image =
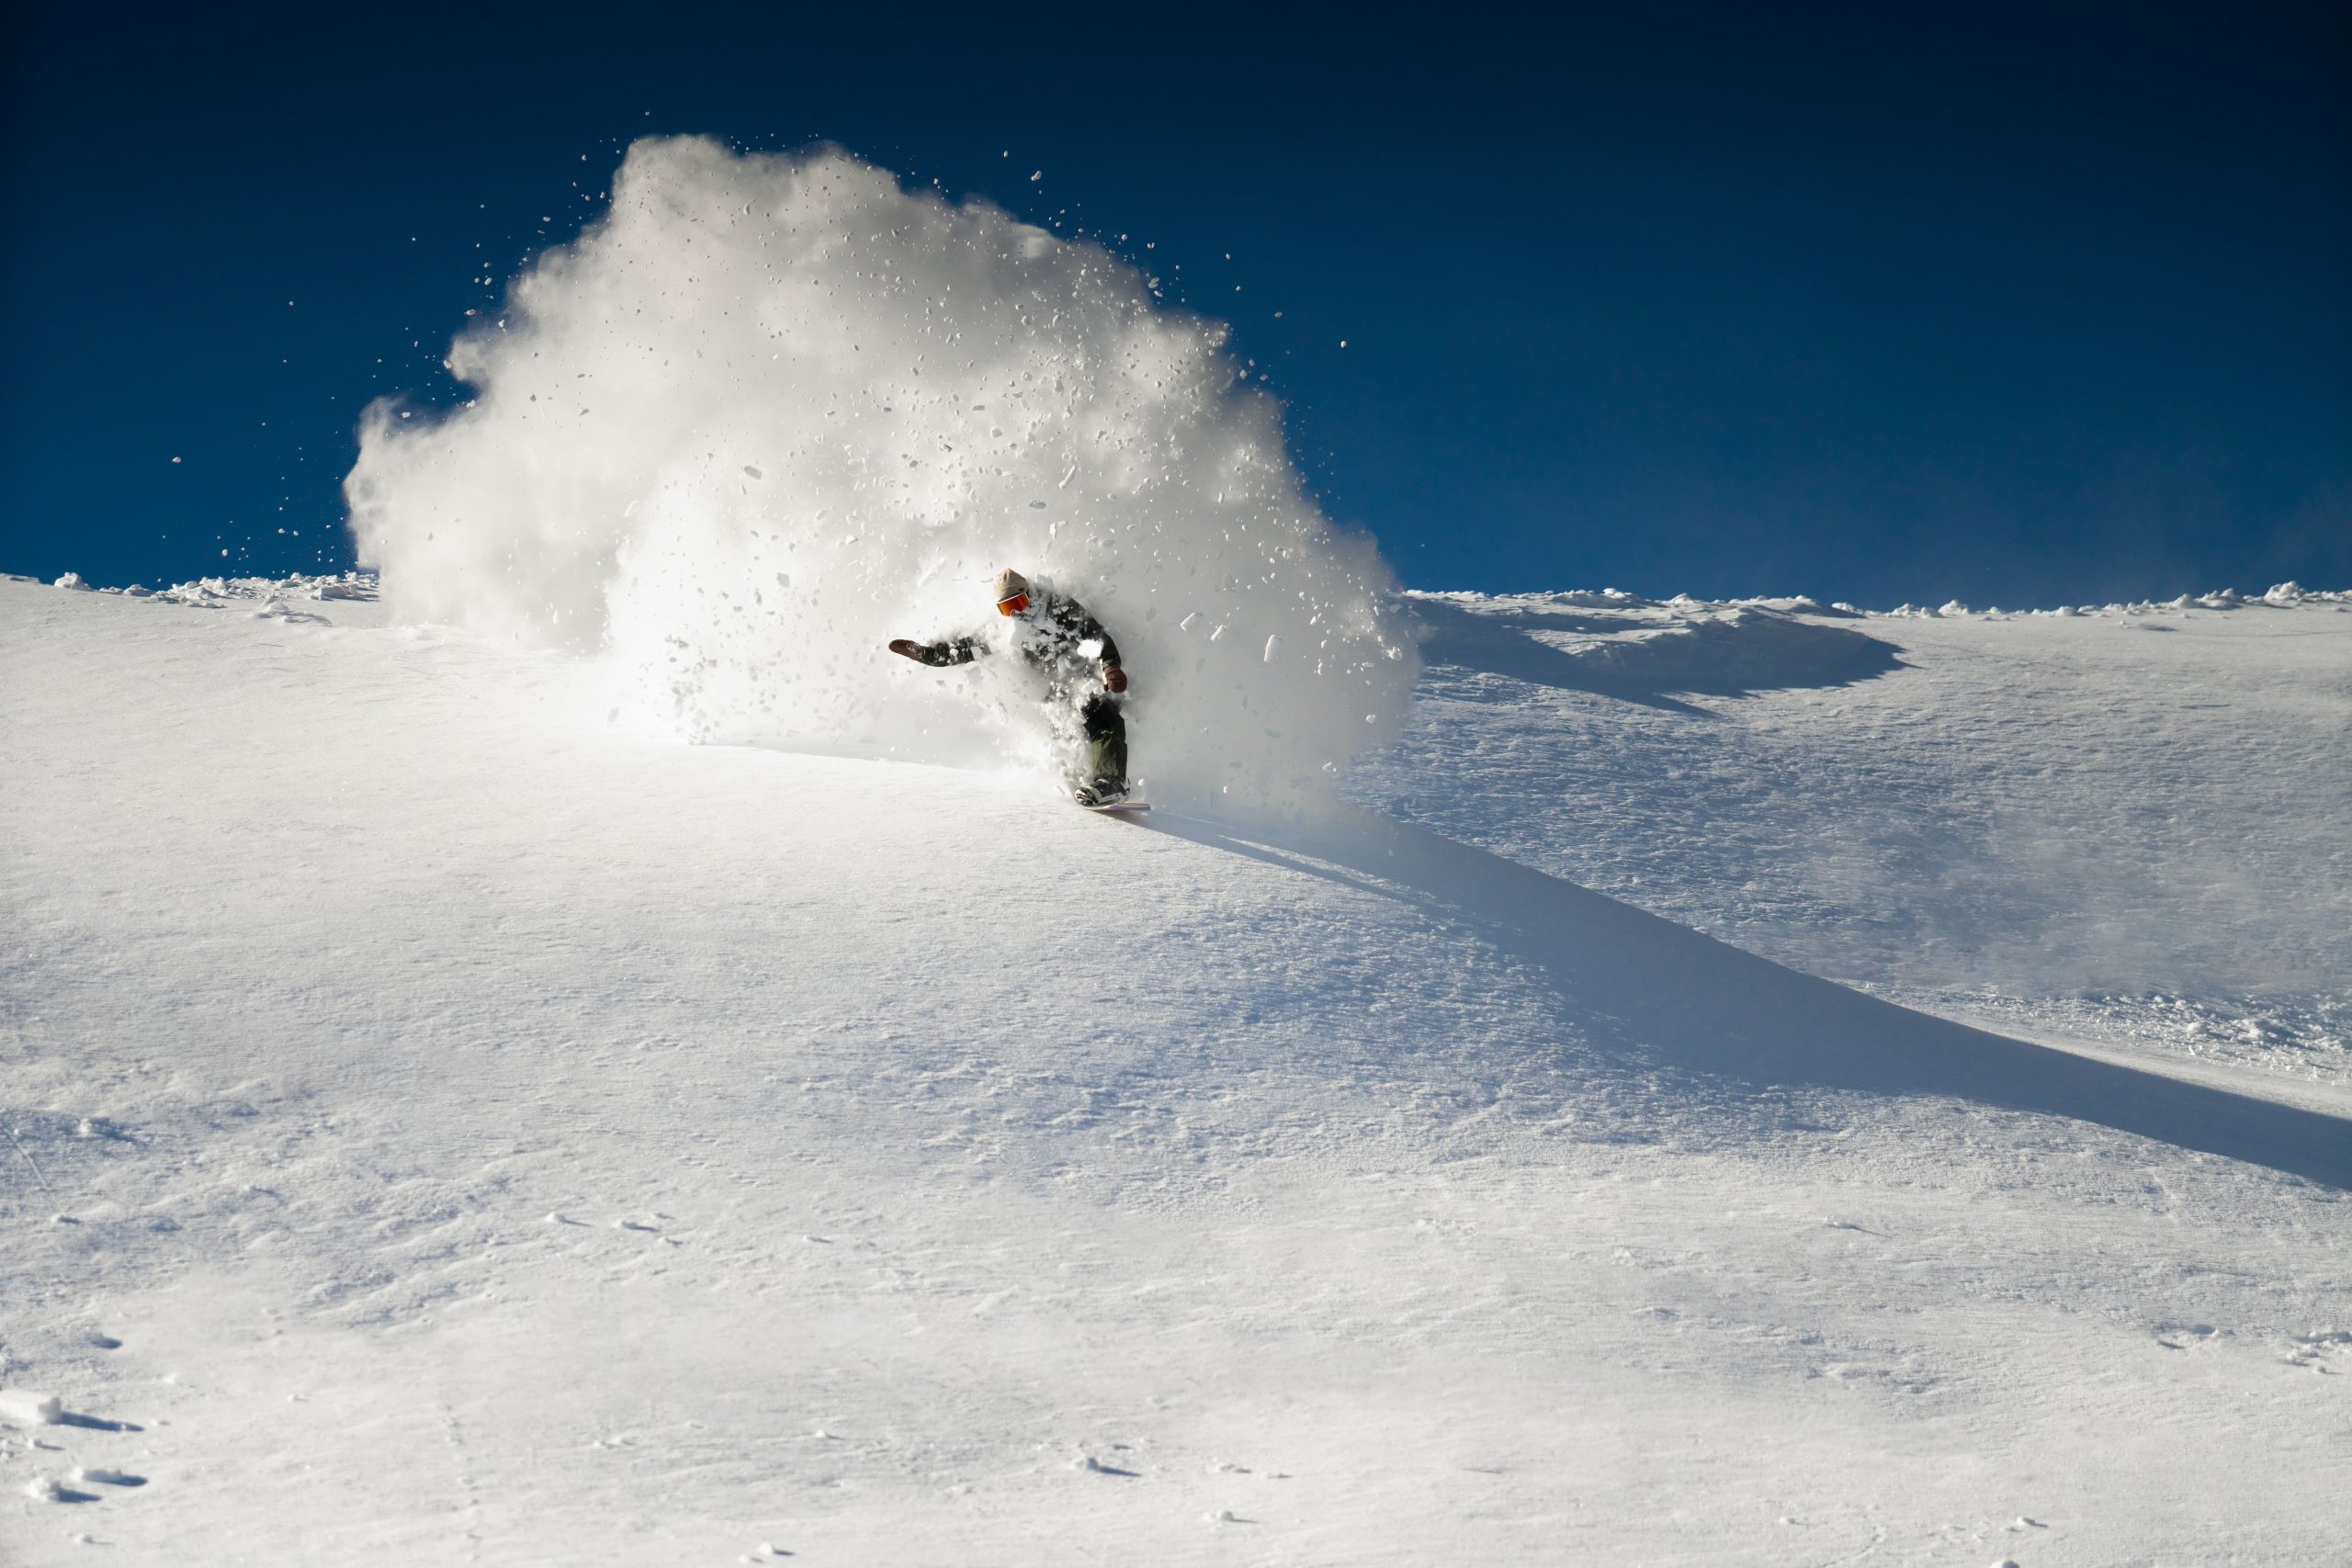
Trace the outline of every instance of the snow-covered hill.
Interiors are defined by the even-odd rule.
[[[6,1176],[0,1275],[7,1543],[24,1562],[2331,1562],[2352,1521],[2337,1476],[2352,1416],[2352,1075],[2346,1074],[2352,606],[2325,595],[2056,616],[1860,617],[1809,605],[1421,596],[1428,671],[1407,738],[1350,780],[1357,808],[1252,827],[1161,811],[1141,825],[1070,811],[1027,776],[652,740],[616,725],[599,666],[388,623],[363,583],[195,586],[160,602],[0,582]]]
[[[1356,786],[1366,802],[1812,972],[2028,1032],[2077,1035],[2129,1049],[2256,1064],[2288,1076],[2345,1081],[2352,1021],[2352,602],[2287,584],[2255,601],[2233,594],[2040,614],[1909,612],[1864,617],[1795,600],[1733,605],[1661,604],[1621,595],[1417,596],[1431,662],[1413,740]]]

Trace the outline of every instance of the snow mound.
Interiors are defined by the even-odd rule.
[[[2112,602],[2100,606],[2090,604],[2006,612],[1997,605],[1978,611],[1955,599],[1933,608],[1905,604],[1890,611],[1858,612],[1873,617],[1929,619],[2002,618],[2007,615],[2073,617],[2085,615],[2143,616],[2164,611],[2273,609],[2324,605],[2352,606],[2352,591],[2310,591],[2292,581],[2274,585],[2262,595],[2249,598],[2230,588],[2197,594],[2183,593],[2165,601]]]
[[[120,591],[125,597],[196,608],[219,609],[247,602],[258,602],[265,609],[254,613],[268,615],[267,605],[285,606],[289,600],[368,602],[377,598],[377,583],[373,573],[349,572],[335,575],[310,576],[297,572],[285,579],[207,577],[184,581],[158,591],[134,584]]]
[[[461,625],[526,644],[616,652],[632,707],[684,737],[975,765],[1042,764],[1048,743],[1034,702],[1000,672],[922,671],[881,653],[887,639],[989,628],[994,572],[1008,564],[1079,597],[1111,627],[1135,682],[1130,710],[1136,764],[1161,797],[1278,805],[1309,794],[1352,754],[1396,733],[1416,674],[1408,642],[1386,625],[1387,571],[1370,540],[1336,530],[1301,490],[1271,396],[1247,388],[1222,324],[1159,308],[1155,280],[1100,246],[1061,239],[975,198],[957,206],[836,150],[739,157],[708,138],[640,141],[616,175],[609,215],[516,279],[506,310],[460,334],[447,363],[474,396],[443,418],[380,401],[365,417],[360,459],[346,481],[354,534],[399,617]]]
[[[1685,598],[1665,603],[1578,593],[1501,596],[1416,592],[1405,596],[1423,633],[1423,656],[1431,662],[1505,675],[1532,683],[1634,697],[1673,693],[1736,695],[1760,690],[1838,684],[1882,674],[1898,664],[1894,646],[1849,627],[1821,625],[1794,612],[1755,602],[1714,605]]]
[[[0,1392],[0,1417],[18,1426],[27,1427],[53,1424],[61,1420],[62,1402],[57,1395],[27,1391],[8,1390]]]

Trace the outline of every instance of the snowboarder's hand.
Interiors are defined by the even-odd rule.
[[[1123,694],[1127,690],[1128,681],[1123,669],[1116,665],[1109,665],[1104,668],[1102,675],[1105,687],[1111,694]]]
[[[909,659],[920,661],[922,656],[918,645],[909,638],[892,639],[887,646],[889,651]]]

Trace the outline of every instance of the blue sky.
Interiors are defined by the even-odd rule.
[[[1291,9],[875,9],[854,18],[776,6],[572,7],[532,20],[489,6],[242,12],[236,20],[33,3],[6,20],[0,272],[0,569],[119,582],[345,564],[339,493],[358,409],[380,391],[435,392],[447,338],[528,253],[577,232],[627,139],[695,130],[765,150],[827,137],[906,175],[1142,251],[1193,307],[1234,321],[1237,350],[1272,367],[1300,462],[1333,516],[1374,532],[1409,585],[1499,590],[1614,585],[1639,592],[2048,604],[2277,581],[2352,586],[2352,26],[2336,7],[1821,7],[1764,18],[1756,7],[1436,11],[1410,25]]]

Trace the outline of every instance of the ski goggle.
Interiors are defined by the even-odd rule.
[[[1011,616],[1025,613],[1030,604],[1029,596],[1024,590],[997,601],[997,608],[1001,615]]]

